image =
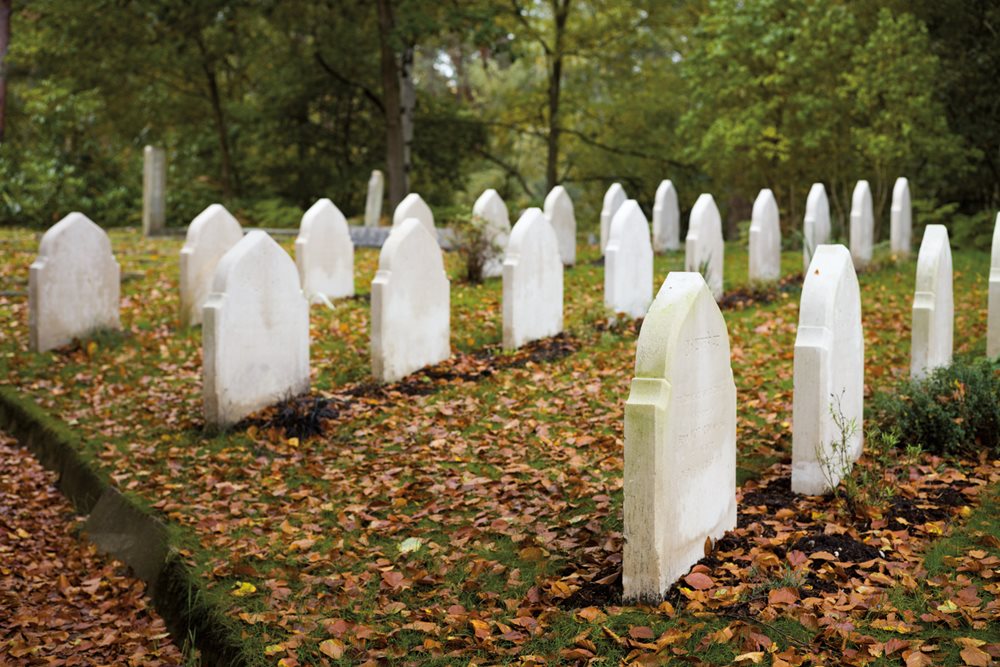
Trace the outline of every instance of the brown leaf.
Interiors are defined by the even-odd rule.
[[[634,626],[629,628],[629,634],[633,639],[640,640],[649,640],[653,639],[655,635],[651,628],[647,626]]]
[[[340,639],[328,639],[320,642],[319,649],[322,653],[333,659],[338,660],[343,657],[345,645]]]
[[[714,581],[709,576],[699,572],[692,572],[685,577],[684,580],[690,587],[696,590],[705,590],[710,588],[714,585]]]
[[[974,667],[987,667],[991,664],[992,660],[990,655],[978,647],[970,646],[961,650],[960,654],[965,664]]]

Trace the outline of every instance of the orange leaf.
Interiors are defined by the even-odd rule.
[[[343,656],[345,647],[344,643],[338,639],[327,639],[320,643],[319,648],[322,653],[333,659],[338,660]]]
[[[970,646],[961,650],[960,654],[965,664],[974,667],[988,667],[991,663],[991,656],[980,648]]]
[[[651,628],[647,626],[635,626],[629,628],[629,634],[633,639],[640,640],[651,640],[655,636]]]
[[[784,604],[792,604],[796,602],[798,598],[798,595],[795,589],[787,587],[769,590],[768,601],[769,605]]]
[[[703,590],[711,588],[715,583],[709,576],[699,572],[693,572],[685,577],[684,581],[695,590]]]
[[[473,627],[475,636],[481,639],[485,639],[489,637],[491,633],[489,625],[483,621],[474,619],[470,619],[470,623]]]

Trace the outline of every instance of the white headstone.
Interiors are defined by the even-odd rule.
[[[623,570],[624,600],[657,603],[676,580],[704,555],[706,539],[716,540],[736,525],[736,392],[731,366],[727,326],[712,293],[700,273],[670,273],[644,319],[637,343],[635,373],[625,411],[624,478],[624,539]]]
[[[312,303],[352,296],[354,292],[354,248],[347,221],[339,209],[327,198],[319,200],[303,215],[298,236],[295,242],[295,260],[304,294]]]
[[[285,398],[305,393],[309,387],[309,325],[308,304],[301,291],[295,264],[285,251],[265,232],[254,229],[228,251],[218,263],[212,285],[212,292],[203,309],[203,384],[206,423],[220,427],[230,426],[251,413]]]
[[[621,184],[616,182],[609,187],[604,196],[600,219],[601,225],[600,232],[601,252],[604,253],[607,245],[611,222],[618,209],[624,204],[627,198],[624,189]]]
[[[420,221],[431,234],[432,238],[437,238],[434,218],[431,210],[424,200],[416,193],[410,193],[402,200],[396,208],[393,215],[393,228],[398,227],[406,220],[410,218],[414,218]]]
[[[775,281],[780,278],[781,266],[781,235],[778,205],[772,190],[763,188],[755,200],[752,211],[752,219],[749,231],[749,281]]]
[[[989,276],[988,301],[987,357],[993,358],[1000,355],[1000,212],[996,218],[992,242],[991,261],[991,267]]]
[[[144,236],[152,236],[163,232],[165,224],[166,157],[164,149],[147,145],[144,150],[143,205],[142,226]]]
[[[555,335],[563,331],[563,266],[556,234],[539,208],[529,208],[523,213],[511,232],[503,265],[503,347],[508,350],[516,349],[530,341]]]
[[[410,218],[395,226],[381,249],[378,268],[371,290],[371,351],[373,375],[382,382],[393,382],[421,368],[447,359],[450,355],[449,326],[450,284],[445,271],[442,253],[432,232],[416,218]]]
[[[378,226],[381,216],[384,192],[384,176],[380,170],[373,170],[369,180],[367,190],[364,225],[367,227],[373,227]]]
[[[688,231],[685,242],[685,271],[702,273],[716,300],[721,299],[723,292],[724,244],[721,217],[713,197],[709,194],[701,194],[690,212]]]
[[[858,281],[849,251],[843,245],[821,245],[816,250],[803,283],[794,358],[792,489],[795,493],[819,495],[834,487],[862,453],[863,441],[864,345],[861,315],[861,302]]]
[[[852,195],[852,206],[850,216],[850,251],[856,270],[862,270],[871,262],[873,250],[874,236],[874,218],[872,196],[868,181],[862,180],[857,183]]]
[[[491,188],[486,190],[475,202],[473,208],[473,215],[482,218],[485,222],[484,234],[490,239],[492,248],[487,257],[483,267],[483,277],[489,278],[503,276],[503,256],[511,230],[511,226],[507,207],[497,191]]]
[[[216,266],[224,254],[243,238],[243,231],[238,221],[220,204],[212,204],[196,217],[188,227],[185,242],[180,253],[180,288],[181,322],[185,327],[202,323],[202,309],[211,291]]]
[[[113,254],[109,237],[101,228],[80,212],[73,212],[48,229],[41,239],[38,257],[29,268],[29,317],[30,349],[43,352],[102,329],[119,329],[120,268]]]
[[[803,232],[804,270],[808,270],[814,252],[817,247],[829,243],[831,230],[829,204],[825,186],[821,183],[813,183],[807,198]]]
[[[560,253],[564,265],[571,266],[575,264],[576,252],[576,222],[573,202],[565,188],[560,185],[551,189],[544,202],[544,214],[553,228],[559,241]]]
[[[890,241],[891,251],[899,257],[908,257],[911,249],[912,221],[912,210],[910,190],[908,180],[904,177],[899,177],[894,184],[890,217]]]
[[[921,379],[937,368],[950,365],[952,360],[954,312],[952,262],[948,231],[944,225],[926,225],[918,256],[914,300],[912,312],[911,377]]]
[[[643,317],[653,297],[653,256],[648,223],[636,200],[628,200],[618,209],[612,221],[605,253],[605,277],[604,282],[605,306],[615,312],[622,312],[634,318]]]
[[[677,191],[670,180],[663,180],[658,187],[655,196],[653,211],[653,244],[654,252],[661,253],[667,251],[674,251],[680,249],[680,217]]]

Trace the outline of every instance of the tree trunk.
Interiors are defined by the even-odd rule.
[[[411,158],[414,130],[415,89],[413,77],[414,45],[408,45],[400,52],[400,85],[401,107],[400,111],[403,140],[403,162],[404,184],[405,191],[409,191],[409,179],[412,163]]]
[[[201,63],[205,75],[217,133],[221,155],[221,178],[224,197],[228,199],[238,192],[238,187],[234,187],[237,183],[235,176],[225,117],[215,69],[208,56],[207,50],[199,35],[196,39],[202,58]]]
[[[10,34],[10,20],[12,0],[0,0],[0,142],[4,141],[6,125],[6,116],[7,58]]]
[[[389,186],[388,191],[388,201],[390,208],[395,208],[408,192],[406,146],[403,123],[403,103],[401,89],[401,76],[392,43],[395,24],[390,0],[377,0],[379,27],[380,55],[380,71],[382,80],[385,115],[386,145],[386,174]]]
[[[561,129],[559,113],[563,59],[563,40],[570,7],[571,0],[552,0],[555,32],[554,47],[550,57],[550,69],[548,85],[548,108],[549,130],[547,140],[546,184],[548,192],[558,184],[558,170],[559,148]]]

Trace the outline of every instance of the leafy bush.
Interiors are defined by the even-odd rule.
[[[1000,360],[982,360],[975,362],[957,362],[950,366],[936,370],[924,380],[905,382],[895,395],[880,394],[876,397],[874,407],[876,420],[884,430],[895,429],[899,434],[899,446],[920,446],[926,451],[938,454],[973,455],[984,449],[995,455],[1000,455]]]
[[[465,267],[465,280],[471,283],[481,283],[484,277],[483,273],[488,261],[493,258],[502,257],[503,249],[497,239],[495,229],[491,229],[489,222],[478,216],[474,215],[470,217],[457,217],[452,220],[451,228],[454,234],[453,249],[462,257]]]

